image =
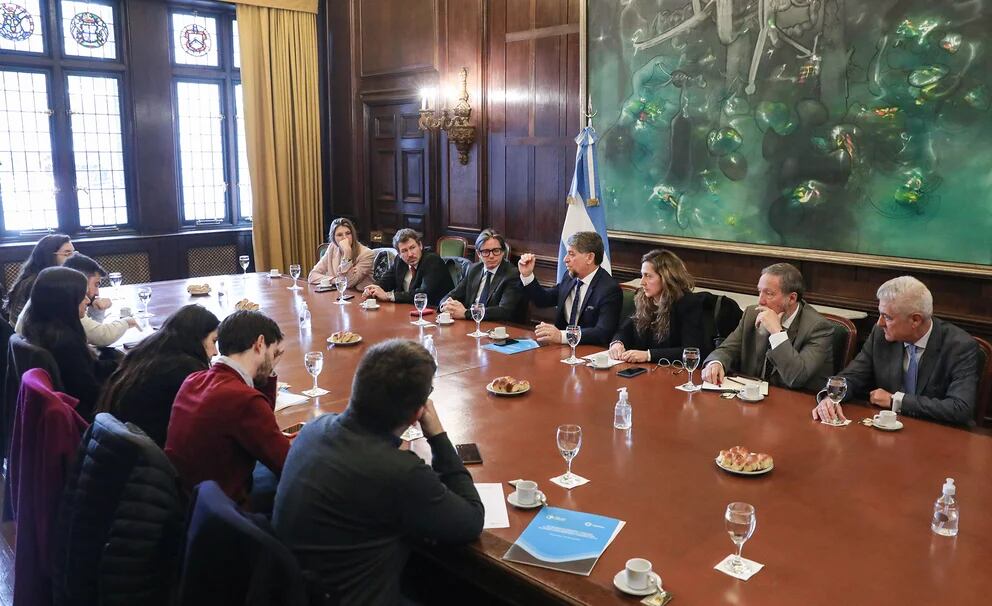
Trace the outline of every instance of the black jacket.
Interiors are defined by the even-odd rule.
[[[705,336],[704,311],[703,298],[694,293],[687,293],[670,308],[669,333],[665,339],[657,341],[650,326],[646,334],[641,334],[637,329],[632,316],[624,320],[614,339],[621,341],[627,350],[648,350],[650,354],[650,362],[656,362],[663,357],[672,360],[681,360],[683,349],[687,347],[698,347],[702,357],[707,356],[713,348],[712,341]]]
[[[391,267],[385,274],[379,282],[379,286],[388,292],[394,292],[394,300],[398,303],[412,303],[414,295],[418,293],[426,293],[428,297],[428,305],[432,307],[438,306],[441,300],[454,286],[452,279],[442,258],[434,253],[425,251],[422,256],[410,285],[409,291],[404,289],[404,279],[410,268],[400,256],[396,256]]]
[[[518,270],[507,261],[503,261],[497,268],[491,282],[488,300],[483,302],[486,306],[484,319],[495,321],[522,321],[525,309],[521,304],[524,296]],[[465,319],[472,319],[470,310],[484,278],[485,267],[483,262],[478,262],[470,267],[466,275],[444,299],[453,298],[466,306]]]
[[[90,606],[98,603],[102,606],[156,606],[168,604],[182,537],[185,505],[180,498],[177,474],[164,452],[136,427],[122,423],[108,413],[100,413],[83,437],[76,463],[69,473],[56,524],[56,546],[54,552],[54,602],[56,606]]]
[[[581,343],[607,346],[616,332],[622,307],[622,293],[620,287],[607,271],[600,267],[589,286],[583,294],[578,325],[582,328]],[[566,276],[565,280],[552,287],[542,287],[535,279],[523,288],[527,296],[537,307],[546,307],[557,306],[555,326],[563,331],[566,327],[565,301],[573,287],[574,281]]]

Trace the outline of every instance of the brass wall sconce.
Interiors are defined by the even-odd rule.
[[[469,158],[469,151],[476,138],[476,127],[468,123],[472,109],[468,102],[469,95],[467,88],[467,68],[463,67],[460,72],[460,91],[457,103],[451,111],[445,106],[438,112],[430,108],[431,94],[427,92],[422,93],[422,101],[418,123],[420,130],[434,132],[441,130],[447,132],[449,140],[454,144],[459,154],[459,160],[462,165],[467,165]]]

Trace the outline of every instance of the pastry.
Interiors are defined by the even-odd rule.
[[[328,340],[332,343],[343,344],[348,344],[355,343],[361,340],[361,336],[356,333],[348,331],[339,331],[331,334]]]
[[[493,391],[504,393],[519,393],[528,390],[530,386],[529,382],[525,380],[518,380],[511,376],[503,376],[495,379],[491,382],[490,386]]]
[[[209,284],[203,283],[205,284],[192,284],[187,286],[187,292],[192,295],[202,295],[207,294],[212,290]]]
[[[260,307],[258,304],[253,302],[246,298],[245,298],[235,303],[235,309],[241,311],[257,311]]]
[[[773,466],[773,460],[770,455],[763,453],[753,453],[741,446],[736,446],[726,450],[720,451],[718,459],[720,465],[727,469],[735,471],[752,472],[762,471]]]

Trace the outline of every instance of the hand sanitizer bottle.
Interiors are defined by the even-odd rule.
[[[954,497],[956,493],[956,487],[952,478],[947,478],[942,490],[942,496],[935,502],[933,519],[931,527],[934,533],[944,536],[956,536],[958,532],[959,512],[958,506]]]
[[[310,329],[311,325],[311,313],[306,302],[304,301],[300,310],[299,317],[299,323],[301,330],[306,330]]]
[[[622,387],[617,390],[620,395],[615,407],[614,416],[614,428],[625,430],[630,429],[632,425],[632,408],[628,399],[627,387]]]
[[[438,354],[434,342],[432,335],[424,335],[422,343],[423,347],[428,351],[434,360],[437,369],[439,367],[438,360]],[[435,375],[437,371],[436,369]]]

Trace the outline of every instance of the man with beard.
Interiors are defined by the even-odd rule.
[[[291,442],[281,433],[274,416],[277,382],[274,368],[283,351],[283,333],[274,321],[258,311],[237,311],[222,321],[218,328],[218,349],[221,354],[210,369],[190,374],[176,395],[169,424],[165,452],[179,473],[184,488],[191,492],[194,486],[205,480],[215,480],[228,496],[241,505],[248,505],[254,469],[257,461],[277,475],[281,473]],[[252,506],[256,510],[267,508]]]

